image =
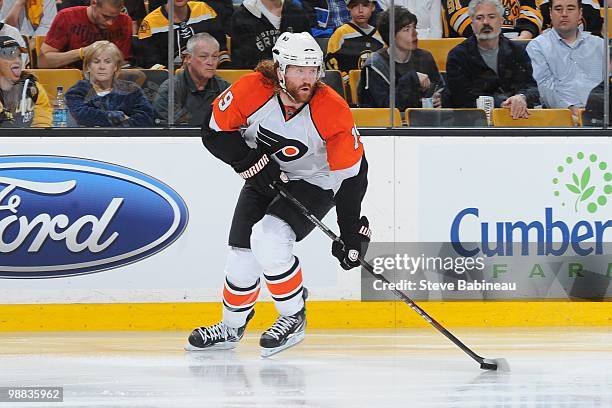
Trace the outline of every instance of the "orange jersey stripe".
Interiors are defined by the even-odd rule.
[[[238,307],[254,303],[257,299],[261,288],[258,288],[253,292],[242,295],[238,295],[228,290],[227,286],[225,286],[223,292],[223,297],[227,304],[231,306]]]
[[[258,72],[254,72],[243,76],[217,97],[213,103],[213,119],[217,126],[217,131],[234,131],[247,124],[247,118],[255,112],[269,100],[274,94],[274,89],[272,85],[265,82],[262,74]]]
[[[268,289],[272,295],[278,296],[282,296],[290,293],[294,291],[302,285],[302,272],[301,267],[296,274],[288,280],[278,283],[274,283],[270,281],[266,281]]]
[[[358,163],[363,154],[363,146],[361,142],[349,107],[346,101],[328,86],[323,86],[315,93],[310,104],[311,114],[313,122],[317,130],[326,143],[327,160],[331,170],[341,170],[349,168]]]

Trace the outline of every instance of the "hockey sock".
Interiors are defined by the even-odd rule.
[[[235,328],[242,327],[246,322],[247,317],[257,300],[260,290],[260,278],[252,286],[244,287],[231,283],[226,276],[223,292],[223,321],[227,326]]]
[[[264,275],[268,289],[275,303],[276,308],[281,315],[288,316],[292,315],[300,311],[304,306],[304,301],[301,295],[303,290],[302,270],[298,258],[294,256],[294,261],[287,268],[279,274],[273,275],[268,271],[264,271]]]

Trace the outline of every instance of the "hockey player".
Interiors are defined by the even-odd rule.
[[[529,39],[534,38],[541,32],[543,24],[543,18],[536,4],[536,0],[500,0],[505,10],[503,17],[502,31],[506,37],[511,38]],[[471,26],[471,21],[468,14],[469,3],[476,2],[475,0],[442,0],[444,37],[469,37],[473,34]]]
[[[370,234],[367,217],[360,217],[361,205],[367,186],[367,165],[362,144],[347,103],[330,88],[319,81],[323,71],[323,54],[315,40],[307,33],[282,33],[273,49],[273,59],[260,62],[255,73],[244,76],[219,96],[213,103],[212,115],[203,128],[203,143],[212,154],[231,166],[245,181],[236,206],[229,235],[229,252],[225,269],[225,283],[223,291],[223,321],[214,325],[195,329],[189,337],[186,350],[221,349],[234,348],[243,335],[249,320],[253,317],[262,276],[280,315],[276,321],[261,337],[262,356],[271,355],[298,343],[304,338],[306,323],[305,305],[306,291],[302,283],[302,271],[299,260],[293,253],[293,245],[311,233],[314,225],[277,194],[273,184],[287,182],[284,186],[320,219],[335,205],[343,244],[332,244],[332,254],[338,258],[342,267],[348,269],[358,266],[358,256],[367,246]]]

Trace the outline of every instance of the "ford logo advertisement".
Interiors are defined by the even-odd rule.
[[[188,210],[182,198],[168,186],[155,178],[131,169],[114,164],[78,158],[57,156],[0,156],[0,278],[54,278],[94,273],[135,262],[161,251],[177,239],[185,230],[188,219]]]

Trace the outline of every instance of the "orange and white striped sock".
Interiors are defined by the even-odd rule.
[[[253,308],[258,298],[260,290],[260,278],[252,285],[248,287],[241,287],[231,283],[226,276],[223,292],[223,322],[228,326],[236,328],[241,327],[245,324],[247,316]]]
[[[287,270],[277,275],[271,275],[268,271],[264,271],[264,275],[268,289],[275,303],[276,308],[281,315],[287,316],[295,314],[301,310],[304,306],[304,301],[302,297],[303,285],[302,270],[298,258],[294,256],[294,261]]]

